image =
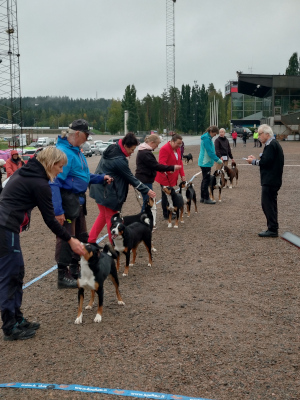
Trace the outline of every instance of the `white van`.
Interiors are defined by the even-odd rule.
[[[42,138],[38,138],[37,145],[40,146],[46,146],[54,142],[54,140],[48,137],[40,137]]]

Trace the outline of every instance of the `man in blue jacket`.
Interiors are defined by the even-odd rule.
[[[215,152],[215,148],[212,139],[215,136],[219,133],[218,127],[214,126],[210,126],[207,130],[207,132],[201,136],[200,152],[199,156],[198,163],[202,171],[202,177],[203,175],[201,186],[201,197],[200,202],[206,204],[215,204],[216,202],[210,199],[208,189],[210,181],[211,169],[215,162],[222,165],[222,159],[219,159]]]
[[[87,121],[80,119],[72,122],[69,126],[69,130],[63,133],[58,138],[56,146],[67,155],[68,163],[63,168],[63,172],[59,174],[55,180],[50,184],[52,192],[52,198],[55,215],[58,222],[66,228],[70,235],[85,243],[88,241],[88,235],[85,217],[87,213],[86,206],[86,198],[85,193],[90,183],[97,184],[110,183],[111,179],[108,175],[102,174],[91,174],[88,167],[87,161],[80,148],[81,145],[86,142],[90,133]],[[79,256],[72,252],[69,246],[57,236],[56,245],[55,257],[58,267],[58,289],[77,288],[77,279],[79,271]]]

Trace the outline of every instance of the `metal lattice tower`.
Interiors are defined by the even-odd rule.
[[[169,130],[173,130],[175,126],[176,105],[175,96],[175,33],[175,24],[174,7],[176,0],[166,0],[166,55],[167,77],[167,93],[169,97],[170,108],[169,113]]]
[[[19,60],[20,56],[19,52],[18,35],[17,8],[17,0],[0,0],[0,124],[7,124],[11,125],[12,132],[12,136],[16,135],[15,126],[21,124],[22,120],[21,102],[20,71]]]

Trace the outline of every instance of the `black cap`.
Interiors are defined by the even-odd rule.
[[[93,133],[90,131],[89,130],[88,122],[86,120],[82,119],[77,119],[79,120],[74,120],[69,126],[70,129],[77,131],[81,131],[88,134],[89,134]]]

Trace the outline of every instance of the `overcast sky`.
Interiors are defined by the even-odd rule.
[[[21,84],[22,96],[67,96],[75,98],[112,98],[122,98],[127,85],[134,84],[137,90],[137,97],[141,99],[148,93],[152,95],[161,95],[166,86],[166,0],[18,0],[18,11]],[[180,89],[182,84],[193,84],[196,79],[198,84],[207,86],[211,82],[224,93],[225,82],[236,78],[236,70],[257,74],[284,74],[293,51],[300,55],[300,0],[178,0],[175,4],[175,85]]]

